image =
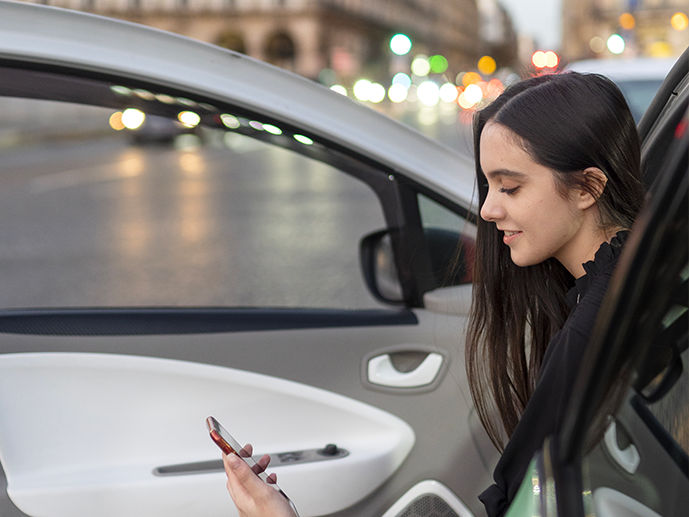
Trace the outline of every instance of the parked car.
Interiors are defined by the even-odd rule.
[[[592,59],[573,62],[567,65],[565,69],[585,73],[597,73],[607,76],[619,86],[626,98],[636,122],[639,122],[676,60],[672,58],[629,58],[619,59]]]
[[[305,516],[470,516],[484,513],[476,495],[489,485],[497,455],[473,411],[463,367],[463,333],[471,296],[471,265],[475,228],[473,160],[317,84],[236,53],[142,26],[44,6],[0,0],[0,95],[4,101],[32,99],[61,116],[45,119],[61,123],[75,111],[90,130],[66,129],[58,141],[15,130],[2,140],[2,188],[0,247],[5,286],[21,277],[21,288],[5,288],[7,302],[0,312],[0,462],[5,481],[0,494],[0,515],[52,517],[226,515],[233,512],[217,450],[206,434],[205,418],[213,414],[239,441],[253,443],[258,454],[270,453],[282,487]],[[182,111],[197,114],[207,147],[203,154],[137,154],[130,146],[116,161],[99,163],[100,139],[89,140],[83,166],[64,169],[77,137],[102,135],[91,128],[128,108],[175,120]],[[221,241],[223,254],[236,253],[235,234],[215,229],[195,196],[206,187],[203,174],[213,174],[231,182],[257,181],[238,198],[224,187],[205,198],[232,220],[238,213],[265,236],[232,257],[234,270],[221,270],[206,246]],[[671,144],[675,128],[655,113],[647,141],[660,143],[646,152],[647,162],[665,174],[660,147]],[[661,480],[667,460],[642,451],[644,475]],[[557,479],[558,502],[580,487],[576,477]],[[333,221],[362,218],[360,226],[346,235],[333,232]],[[324,198],[329,184],[347,184],[346,196]],[[27,239],[13,221],[33,220],[35,234]],[[205,265],[213,275],[205,284],[189,283]],[[177,252],[190,258],[179,271],[168,266]],[[234,276],[247,276],[251,288],[235,292]],[[97,243],[86,256],[75,252],[86,239]],[[253,211],[255,198],[270,195],[268,207]],[[357,303],[342,302],[341,292],[355,290]],[[309,274],[297,286],[293,269],[301,267]],[[128,215],[115,225],[106,216],[112,211]],[[319,454],[329,444],[336,444],[338,455]],[[180,162],[179,177],[167,170],[174,159]],[[543,495],[552,493],[550,478],[543,477]],[[138,290],[145,282],[157,288],[152,294]],[[162,292],[171,293],[176,303],[163,303]],[[58,225],[72,231],[55,237]],[[653,285],[631,279],[623,285]],[[630,248],[655,250],[654,243]],[[681,488],[687,479],[672,475]],[[597,376],[583,385],[584,394]],[[168,237],[175,246],[159,244]]]

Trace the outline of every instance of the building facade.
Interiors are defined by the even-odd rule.
[[[325,69],[332,79],[346,84],[364,75],[373,80],[382,79],[394,66],[395,59],[389,48],[389,40],[395,33],[403,32],[413,40],[412,54],[443,54],[455,71],[475,67],[481,48],[476,0],[455,0],[451,2],[428,0],[28,0],[119,18],[182,34],[197,39],[226,47],[290,70],[316,80]]]
[[[617,34],[624,39],[624,50],[621,57],[678,57],[689,44],[689,29],[683,21],[689,14],[689,5],[686,0],[563,0],[563,55],[570,60],[600,57],[613,57],[613,54],[605,44],[612,35]]]

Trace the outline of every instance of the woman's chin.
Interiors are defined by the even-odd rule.
[[[516,266],[521,267],[526,267],[535,265],[541,263],[545,259],[538,259],[533,257],[525,256],[522,254],[516,253],[513,251],[511,251],[511,257],[512,261]]]

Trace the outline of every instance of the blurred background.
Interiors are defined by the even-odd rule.
[[[689,44],[689,6],[685,0],[252,0],[38,0],[42,3],[118,18],[167,30],[246,54],[321,83],[453,145],[457,122],[469,122],[472,109],[483,99],[494,97],[508,84],[534,73],[561,69],[576,60],[599,59],[677,58]],[[445,134],[443,126],[453,126],[450,136]]]

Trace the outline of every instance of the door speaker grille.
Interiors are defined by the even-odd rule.
[[[459,517],[457,513],[440,497],[434,494],[427,494],[418,498],[411,503],[401,512],[396,517]]]

